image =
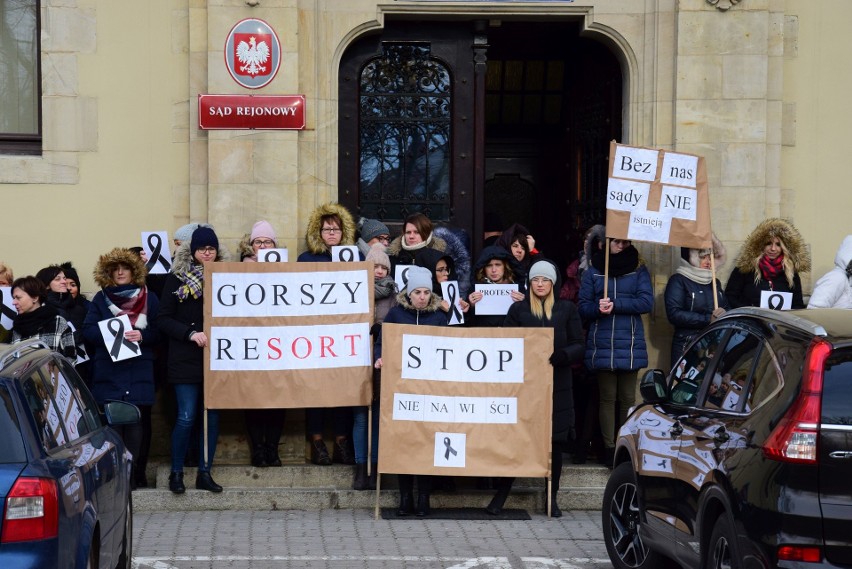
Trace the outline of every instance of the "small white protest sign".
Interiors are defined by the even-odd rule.
[[[616,152],[612,175],[614,177],[643,180],[649,182],[654,181],[656,177],[659,154],[657,150],[619,145]]]
[[[695,188],[697,183],[698,160],[698,156],[670,152],[666,152],[664,156],[660,180],[661,184],[670,184]]]
[[[76,359],[74,363],[76,365],[86,362],[90,359],[86,350],[85,343],[81,343],[76,346]],[[76,333],[76,329],[72,322],[68,321],[67,323],[72,332],[72,334]]]
[[[14,320],[17,315],[17,312],[12,302],[12,288],[3,286],[5,287],[0,287],[0,324],[7,330],[11,330]]]
[[[435,441],[434,466],[439,467],[447,467],[464,468],[466,459],[466,433],[455,433],[435,432]]]
[[[408,281],[407,274],[408,270],[412,268],[415,265],[396,265],[394,269],[394,279],[397,286],[397,290],[402,291],[409,292],[405,290]]]
[[[462,311],[461,300],[458,283],[457,281],[445,281],[440,283],[442,291],[442,298],[450,304],[448,325],[459,325],[464,324],[464,314]]]
[[[506,315],[513,302],[510,292],[518,290],[518,285],[514,284],[475,284],[475,291],[483,293],[482,299],[477,302],[475,310],[477,315]]]
[[[697,198],[697,190],[673,186],[663,185],[660,208],[660,214],[667,215],[670,219],[675,217],[692,221],[696,221],[698,203]]]
[[[332,246],[331,251],[332,261],[337,262],[355,262],[361,260],[357,246],[353,245],[348,245],[346,246]]]
[[[137,342],[127,340],[124,336],[125,332],[129,331],[133,329],[129,319],[126,313],[116,317],[100,321],[98,323],[105,345],[113,362],[121,361],[127,359],[133,358],[141,355],[141,348]]]
[[[628,229],[628,238],[632,240],[642,241],[665,242],[668,238],[672,220],[671,216],[663,212],[645,211],[638,211],[630,214]]]
[[[147,257],[146,266],[149,274],[166,274],[171,271],[172,261],[169,245],[168,235],[166,231],[158,231],[154,232],[141,232],[142,247]]]
[[[267,249],[262,249],[258,250],[257,257],[258,262],[288,262],[288,249],[284,248],[271,248]]]
[[[650,185],[646,183],[629,180],[610,178],[608,182],[607,193],[607,209],[621,211],[647,210],[647,204],[650,191]]]
[[[768,308],[774,310],[790,310],[792,307],[792,298],[793,296],[791,292],[773,291],[761,290],[760,307],[763,308]]]

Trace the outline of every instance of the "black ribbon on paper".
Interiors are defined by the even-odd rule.
[[[280,251],[273,250],[266,253],[265,258],[265,262],[281,262],[281,255]]]
[[[401,277],[403,284],[403,289],[407,290],[408,279],[407,275],[410,268],[406,268],[402,271],[401,276]]]
[[[459,309],[457,303],[457,296],[458,292],[456,286],[453,284],[447,284],[447,290],[449,298],[449,302],[452,312],[452,316],[454,320],[460,323],[463,321],[463,314]]]
[[[3,303],[4,299],[2,290],[0,290],[0,314],[8,318],[13,321],[17,315],[16,311]]]
[[[160,235],[156,233],[152,233],[148,235],[147,241],[148,245],[152,252],[146,266],[149,271],[159,262],[166,271],[170,271],[171,265],[168,261],[162,254],[162,241]]]
[[[338,260],[342,262],[354,262],[354,254],[352,250],[347,248],[348,249],[340,249],[339,252]]]
[[[451,445],[451,441],[449,437],[444,437],[443,443],[446,449],[445,454],[445,459],[448,460],[451,452],[455,457],[458,453]]]
[[[110,350],[110,354],[113,359],[117,359],[121,350],[122,343],[126,347],[132,350],[135,354],[139,354],[139,347],[134,343],[124,338],[124,324],[119,318],[109,319],[107,323],[107,328],[113,335],[113,344]],[[113,324],[118,324],[118,329],[117,330],[113,328]]]
[[[767,301],[768,308],[775,310],[782,310],[784,302],[783,301],[783,296],[779,294],[773,294],[768,296]]]

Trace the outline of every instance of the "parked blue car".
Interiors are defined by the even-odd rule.
[[[105,422],[93,397],[69,361],[48,349],[40,340],[12,345],[0,344],[0,499],[2,503],[2,526],[0,530],[0,566],[4,569],[35,568],[130,568],[132,546],[131,457],[117,433],[107,425],[131,424],[139,419],[139,409],[123,401],[108,402],[104,409]]]

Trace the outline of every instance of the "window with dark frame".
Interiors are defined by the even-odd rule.
[[[40,0],[0,0],[0,154],[25,155],[40,155],[42,151],[40,51]]]

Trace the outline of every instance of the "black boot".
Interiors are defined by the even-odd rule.
[[[510,486],[501,487],[501,486],[493,497],[491,501],[485,509],[488,514],[496,516],[501,514],[506,500],[510,491]]]
[[[265,445],[265,459],[268,466],[273,467],[281,467],[282,463],[278,453],[278,444],[273,443],[269,443]]]
[[[562,512],[557,503],[557,499],[555,493],[552,498],[551,505],[551,518],[562,518]]]
[[[251,464],[255,467],[259,467],[264,468],[268,466],[266,459],[266,453],[265,448],[263,444],[258,443],[253,446],[252,451]]]
[[[397,515],[402,517],[407,516],[413,513],[413,496],[412,492],[400,492],[400,502],[399,507],[397,511]]]
[[[348,465],[355,465],[355,459],[354,454],[350,446],[348,438],[343,438],[335,441],[332,459],[334,463],[340,463]]]
[[[210,472],[198,472],[196,479],[196,489],[203,490],[207,490],[211,492],[218,493],[223,492],[223,487],[217,484],[212,478]]]
[[[359,491],[363,490],[367,490],[369,486],[368,482],[367,471],[367,463],[355,464],[353,485],[353,489]]]
[[[312,441],[311,454],[311,461],[317,465],[331,465],[332,461],[325,444],[322,439]]]
[[[430,513],[429,494],[418,494],[418,498],[417,503],[415,514],[417,517],[421,517],[428,516]]]
[[[177,472],[171,472],[169,476],[169,487],[170,491],[176,494],[183,494],[186,490],[184,483],[184,474],[181,470]]]
[[[368,479],[368,490],[376,490],[377,486],[378,476],[377,467],[377,463],[371,463],[370,473]]]

